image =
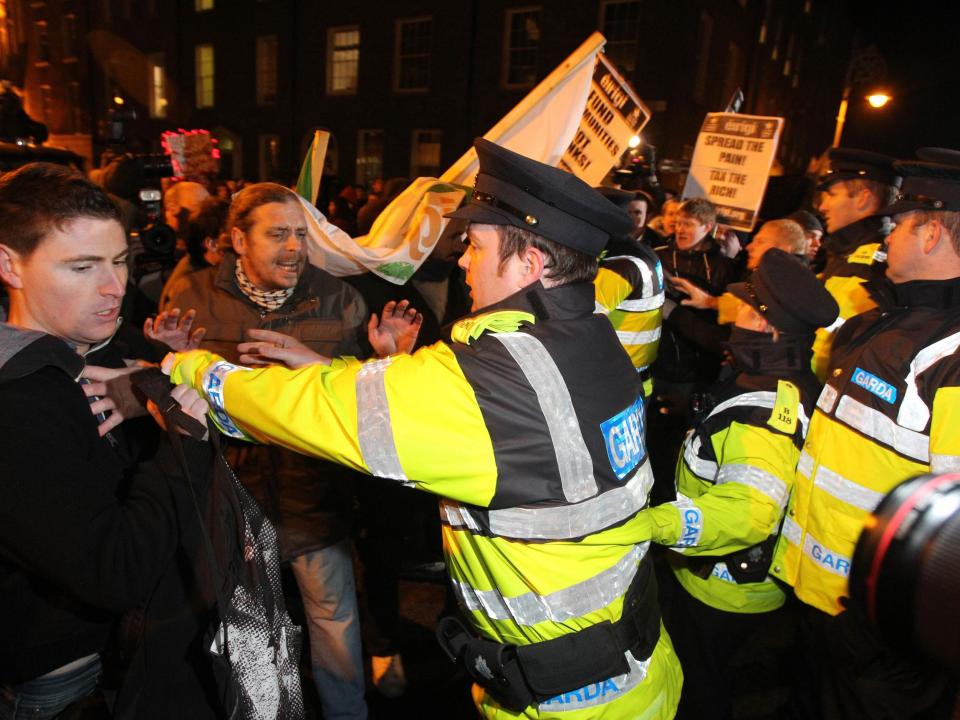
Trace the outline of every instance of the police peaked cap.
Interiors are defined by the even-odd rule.
[[[897,169],[904,177],[900,191],[895,201],[877,213],[888,216],[915,210],[960,211],[960,153],[942,149],[936,149],[937,155],[925,154],[926,158],[936,156],[943,160],[951,160],[949,153],[958,158],[951,164],[930,162],[908,161],[896,162]]]
[[[846,148],[831,148],[828,153],[829,168],[818,180],[817,190],[824,190],[835,182],[843,180],[864,179],[873,180],[890,186],[899,187],[901,179],[894,166],[896,158],[870,151]]]
[[[618,207],[626,209],[631,201],[636,200],[636,193],[618,188],[605,186],[599,186],[595,188],[598,193]]]
[[[514,225],[590,256],[599,256],[611,237],[619,237],[630,232],[634,226],[630,216],[574,175],[515,153],[479,137],[474,143],[479,159],[479,170],[471,202],[445,217],[463,219],[474,223],[497,225]]]
[[[832,325],[839,313],[839,308],[835,300],[805,264],[794,256],[780,249],[772,248],[763,254],[758,266],[746,282],[728,285],[727,290],[757,310],[774,327],[783,333],[801,335],[812,335],[818,328]]]

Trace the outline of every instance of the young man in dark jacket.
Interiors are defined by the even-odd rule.
[[[109,342],[116,329],[127,277],[127,243],[117,210],[106,194],[79,174],[57,166],[35,163],[0,178],[0,278],[10,296],[9,320],[0,327],[0,607],[0,715],[29,712],[33,718],[53,717],[94,690],[101,672],[101,657],[120,612],[153,603],[162,578],[183,570],[184,548],[199,536],[196,512],[173,450],[165,442],[152,461],[128,468],[114,445],[119,412],[102,422],[93,415],[114,409],[110,400],[89,400],[78,382],[85,368],[85,356]],[[206,701],[198,674],[185,658],[194,635],[168,632],[166,651],[179,662],[160,662],[142,686],[121,690],[121,698],[146,697],[135,717],[163,716],[162,703],[181,716],[212,717],[216,713]],[[206,444],[184,440],[184,448],[202,497],[210,453]],[[175,396],[196,419],[203,420],[205,405],[197,395]],[[169,610],[168,597],[158,602]],[[176,612],[162,618],[174,621]]]

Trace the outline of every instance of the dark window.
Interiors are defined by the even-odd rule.
[[[601,6],[601,30],[607,41],[603,51],[623,73],[632,73],[636,67],[638,44],[640,37],[641,0],[609,0]]]
[[[431,78],[431,54],[432,18],[418,18],[409,20],[401,20],[397,22],[396,39],[395,90],[428,90]]]
[[[540,7],[527,7],[507,10],[506,19],[504,70],[503,84],[508,87],[525,87],[533,85],[537,79],[538,54],[540,35]]]

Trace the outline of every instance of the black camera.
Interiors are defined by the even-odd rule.
[[[956,618],[960,600],[960,473],[939,475],[922,475],[902,483],[883,498],[865,524],[854,553],[849,581],[851,598],[889,644],[909,652],[918,651],[935,658],[955,672],[960,671],[960,625]]]

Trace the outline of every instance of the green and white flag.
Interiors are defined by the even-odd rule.
[[[329,132],[316,130],[314,136],[303,162],[296,186],[296,192],[310,203],[315,205],[319,190],[329,138]]]

